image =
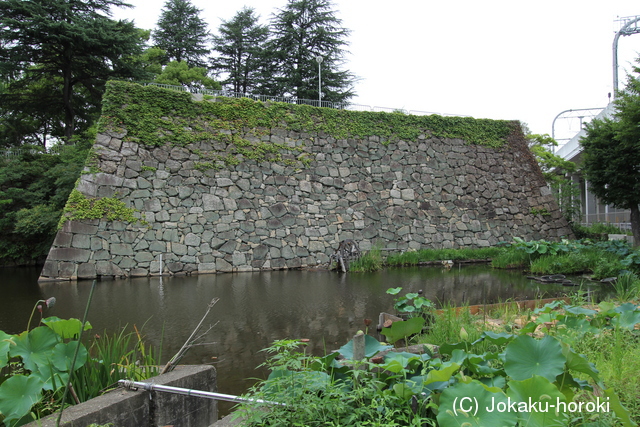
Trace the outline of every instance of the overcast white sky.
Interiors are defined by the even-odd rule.
[[[606,106],[613,85],[612,52],[613,37],[620,27],[616,19],[640,14],[640,3],[636,0],[484,0],[334,0],[336,15],[351,32],[347,68],[359,77],[353,102],[357,104],[473,116],[478,118],[513,119],[525,122],[534,133],[552,133],[553,118],[564,110]],[[209,25],[211,32],[216,33],[222,19],[229,20],[245,5],[255,9],[263,24],[267,24],[273,13],[286,5],[287,0],[259,0],[233,1],[190,0],[202,11],[200,15]],[[114,10],[114,19],[133,19],[139,28],[154,29],[165,1],[149,0],[128,0],[135,8]],[[625,76],[640,53],[640,34],[620,38],[618,59],[621,66],[619,75],[621,89],[626,81]],[[579,119],[558,119],[554,130],[557,138],[570,137],[579,130]]]

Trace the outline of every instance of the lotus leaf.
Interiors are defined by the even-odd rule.
[[[596,383],[602,387],[602,382],[599,376],[599,372],[593,363],[588,361],[586,357],[577,353],[568,345],[563,343],[562,346],[562,352],[566,359],[566,368],[589,375]]]
[[[71,370],[71,365],[78,343],[76,340],[68,343],[60,343],[55,346],[52,355],[52,361],[54,365],[58,370],[67,372]],[[74,371],[78,369],[84,365],[88,358],[88,353],[86,347],[80,342],[78,352],[74,368]]]
[[[528,379],[520,381],[509,381],[508,384],[507,396],[514,401],[520,402],[516,405],[519,424],[531,427],[545,427],[557,425],[567,425],[567,415],[561,411],[558,402],[566,402],[565,396],[547,379],[539,375],[535,375]]]
[[[515,380],[525,380],[537,375],[542,376],[552,381],[565,370],[565,365],[566,359],[562,352],[562,348],[560,343],[556,338],[546,335],[542,340],[537,340],[527,335],[521,335],[507,345],[505,353],[505,362],[504,367],[506,374]]]
[[[425,319],[421,317],[414,317],[404,321],[399,321],[392,323],[391,327],[382,329],[382,334],[386,336],[390,343],[394,343],[399,340],[410,336],[420,332],[425,323]]]
[[[18,420],[28,414],[32,406],[40,400],[42,395],[43,382],[38,378],[34,376],[14,375],[3,382],[0,386],[0,412],[5,416],[4,423],[10,427],[13,421]]]
[[[611,409],[620,420],[625,427],[630,427],[638,425],[631,419],[629,411],[622,405],[619,398],[612,387],[608,389],[604,390],[604,394],[607,398]]]
[[[365,335],[365,357],[369,358],[380,352],[392,348],[392,346],[382,344],[374,338],[368,335]],[[353,359],[353,340],[350,340],[348,343],[341,347],[338,351],[342,356],[348,359]]]
[[[486,386],[475,380],[468,383],[461,382],[444,390],[441,395],[437,418],[440,427],[479,426],[515,426],[517,421],[517,416],[514,412],[497,410],[498,406],[507,404],[507,397],[500,389]]]
[[[7,334],[0,330],[0,368],[4,367],[8,363],[10,347],[15,345],[15,336]]]
[[[16,337],[16,345],[11,347],[10,352],[10,357],[21,357],[25,367],[28,371],[33,371],[37,370],[37,366],[48,366],[54,347],[60,342],[60,337],[52,330],[45,326],[40,326],[28,332],[25,331]]]
[[[627,310],[621,312],[618,316],[614,317],[611,321],[612,325],[627,329],[632,330],[634,329],[636,324],[640,323],[640,311],[635,311]]]
[[[424,386],[434,382],[444,382],[449,381],[454,374],[456,372],[460,369],[460,365],[456,364],[457,363],[448,362],[439,369],[434,369],[428,372],[427,376],[424,382]]]
[[[61,319],[57,317],[53,316],[42,320],[42,324],[43,323],[50,328],[64,339],[71,339],[79,335],[82,326],[82,322],[78,319],[73,318],[67,319]],[[92,328],[89,322],[85,323],[84,331],[89,330]]]

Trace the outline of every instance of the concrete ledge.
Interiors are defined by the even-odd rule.
[[[118,427],[151,427],[171,425],[186,427],[208,427],[217,420],[217,402],[210,399],[159,392],[133,391],[119,389],[64,410],[61,425],[68,427],[86,427],[92,423],[101,424],[111,423]],[[217,391],[216,372],[214,367],[203,365],[191,365],[187,366],[179,366],[172,372],[145,381],[150,383],[213,392]],[[58,415],[56,414],[26,425],[30,427],[55,427]]]

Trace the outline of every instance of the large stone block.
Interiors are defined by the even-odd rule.
[[[91,251],[86,249],[70,248],[52,248],[49,253],[48,259],[61,261],[78,262],[82,263],[88,261],[91,255]]]

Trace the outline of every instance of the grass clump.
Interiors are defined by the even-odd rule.
[[[449,249],[425,249],[417,251],[408,251],[398,254],[392,254],[386,259],[386,264],[390,266],[415,265],[428,262],[448,260],[488,260],[500,253],[502,249],[495,247],[487,248],[471,248]]]
[[[383,261],[380,248],[374,248],[369,251],[356,260],[349,262],[348,270],[354,272],[370,272],[379,271],[383,265]]]

